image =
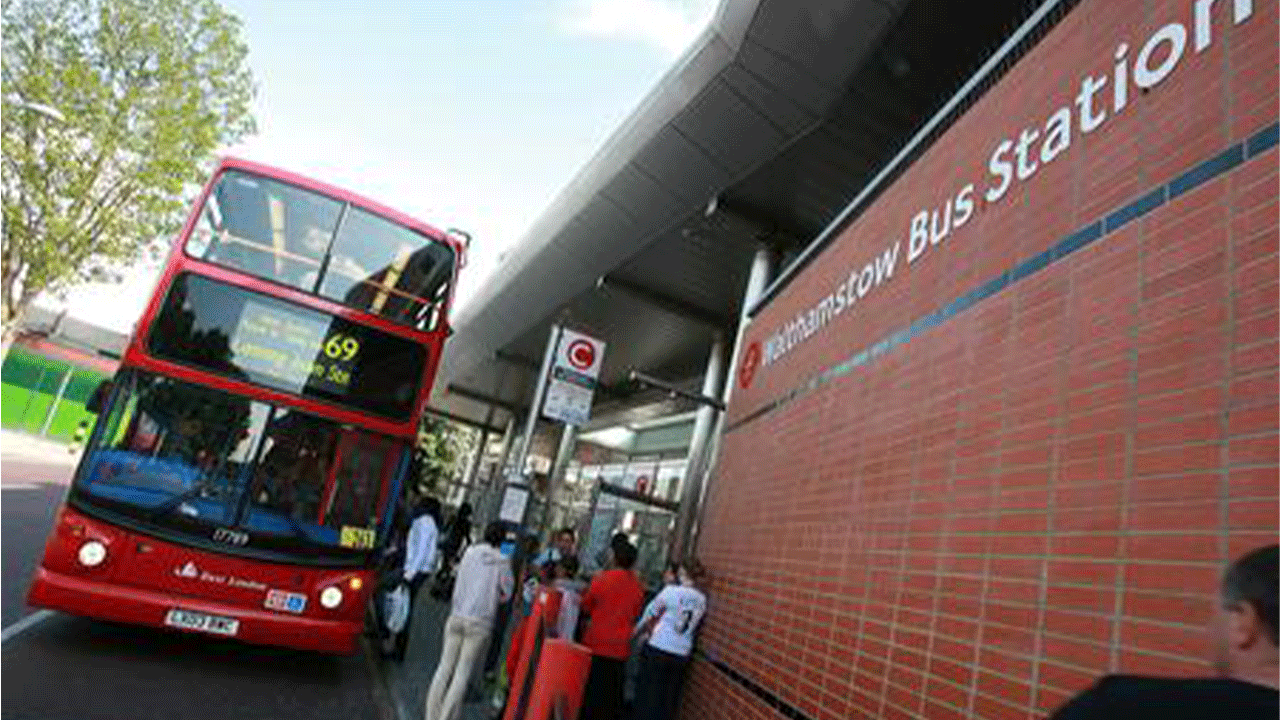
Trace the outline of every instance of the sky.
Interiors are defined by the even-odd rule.
[[[511,247],[700,33],[715,10],[716,0],[345,0],[221,0],[242,22],[257,86],[254,110],[259,133],[223,152],[277,166],[349,189],[438,227],[464,229],[473,235],[472,249],[458,287],[459,306],[475,295],[506,249]],[[122,332],[129,332],[154,286],[159,264],[129,267],[122,284],[81,286],[64,299],[46,298],[37,303]]]

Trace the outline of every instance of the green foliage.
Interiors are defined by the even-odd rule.
[[[421,494],[438,493],[446,481],[453,477],[460,476],[467,460],[472,454],[476,440],[473,432],[460,428],[452,422],[432,415],[425,415],[420,426],[417,445],[415,451],[416,491]]]
[[[209,171],[213,152],[255,131],[249,106],[255,91],[239,20],[211,0],[3,0],[3,160],[3,317],[6,339],[30,301],[43,292],[60,290],[79,281],[111,279],[114,269],[146,252],[158,253],[162,241],[180,228],[188,195]],[[61,119],[38,107],[53,108]]]

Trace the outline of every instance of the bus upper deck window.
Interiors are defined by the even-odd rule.
[[[453,268],[452,252],[449,247],[402,225],[357,208],[351,208],[334,241],[327,273],[322,283],[321,294],[353,307],[375,313],[402,323],[430,329],[429,321],[433,316],[428,306],[439,304],[444,296],[440,288],[447,288]]]
[[[223,174],[210,193],[187,242],[187,254],[304,290],[313,290],[319,279],[319,273],[343,205],[337,201],[288,184],[229,170]]]

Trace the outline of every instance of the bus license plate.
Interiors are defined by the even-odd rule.
[[[233,636],[237,634],[239,621],[235,619],[178,609],[171,609],[166,615],[165,624],[174,627],[211,633],[216,635]]]

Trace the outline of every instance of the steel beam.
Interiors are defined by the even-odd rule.
[[[524,408],[512,402],[479,391],[454,384],[446,386],[446,392],[478,402],[498,407],[513,413],[522,413]]]
[[[631,380],[645,386],[662,391],[670,395],[685,398],[701,405],[708,406],[723,411],[726,405],[719,399],[709,395],[690,392],[674,386],[666,382],[637,371],[632,370],[629,376]]]
[[[475,428],[479,430],[494,433],[499,433],[503,431],[503,427],[484,423],[451,413],[434,409],[429,407],[424,410],[425,413],[460,424]]]
[[[684,318],[689,319],[717,330],[733,329],[734,321],[730,316],[700,306],[631,281],[616,277],[602,276],[597,281],[596,288],[618,291],[659,309]]]

